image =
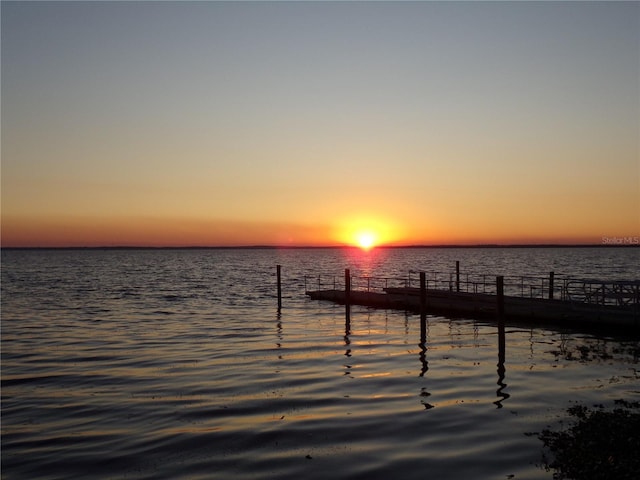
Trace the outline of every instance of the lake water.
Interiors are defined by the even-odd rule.
[[[375,249],[367,253],[354,249],[173,250],[2,250],[2,479],[306,478],[551,479],[552,473],[544,469],[542,442],[533,433],[567,420],[566,409],[575,403],[612,405],[616,398],[640,401],[640,342],[634,339],[548,329],[506,327],[504,358],[499,358],[497,326],[472,320],[428,315],[423,339],[419,315],[353,306],[347,324],[344,306],[309,300],[304,294],[304,275],[325,272],[340,275],[346,267],[359,275],[404,276],[410,270],[453,270],[458,259],[464,272],[512,275],[545,275],[550,271],[576,277],[630,280],[640,278],[640,248],[499,248],[495,249]],[[283,265],[283,309],[277,312],[275,264]]]

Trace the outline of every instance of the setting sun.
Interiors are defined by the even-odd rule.
[[[393,244],[402,238],[402,229],[393,222],[381,216],[376,216],[364,214],[356,215],[347,217],[336,223],[334,237],[339,242],[344,245],[356,246],[364,250],[368,250],[377,246]]]
[[[375,246],[376,242],[376,235],[369,231],[363,231],[358,233],[357,234],[357,243],[360,248],[367,250]]]

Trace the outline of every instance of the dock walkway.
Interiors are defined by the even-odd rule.
[[[305,285],[305,292],[311,299],[331,301],[342,304],[361,305],[375,308],[396,309],[423,313],[484,319],[496,319],[500,310],[509,321],[523,321],[539,323],[552,323],[559,326],[577,325],[634,330],[640,330],[640,281],[620,281],[580,280],[557,277],[551,272],[549,277],[502,277],[461,275],[459,271],[454,274],[421,273],[421,286],[415,286],[415,278],[396,279],[375,277],[354,277],[346,270],[343,282],[336,277],[327,281],[319,276],[317,280],[318,289],[310,290]]]

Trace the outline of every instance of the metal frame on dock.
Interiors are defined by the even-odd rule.
[[[356,304],[379,308],[390,308],[432,313],[478,317],[493,317],[505,315],[512,319],[524,319],[562,324],[577,323],[593,326],[631,328],[637,330],[640,325],[640,281],[620,281],[577,279],[556,275],[551,271],[548,276],[497,276],[485,274],[460,273],[458,261],[455,272],[427,272],[411,271],[404,277],[353,276],[347,268],[343,276],[321,274],[314,276],[306,276],[304,282],[306,295],[313,299],[334,301],[339,303]],[[310,290],[311,284],[318,289]]]

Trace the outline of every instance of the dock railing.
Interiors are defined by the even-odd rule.
[[[363,276],[351,275],[351,291],[357,291],[378,292],[383,293],[385,288],[396,287],[411,287],[410,277],[389,277]],[[345,286],[344,276],[340,276],[329,274],[321,274],[312,276],[305,276],[305,292],[312,289],[323,290],[344,290]]]
[[[581,304],[619,306],[633,306],[640,309],[640,280],[630,281],[610,281],[582,279],[576,279],[555,275],[551,271],[549,276],[504,276],[504,296],[561,300]],[[496,295],[496,275],[454,272],[441,272],[425,272],[426,290],[440,290],[467,293]],[[410,271],[406,277],[387,277],[351,275],[351,291],[383,292],[387,288],[420,288],[419,271]],[[322,290],[343,290],[345,286],[344,276],[323,274],[314,276],[305,276],[305,292],[313,289]]]
[[[603,305],[626,306],[634,306],[638,307],[640,304],[640,281],[611,281],[589,280],[568,280],[566,285],[567,299],[572,301],[591,304]]]

